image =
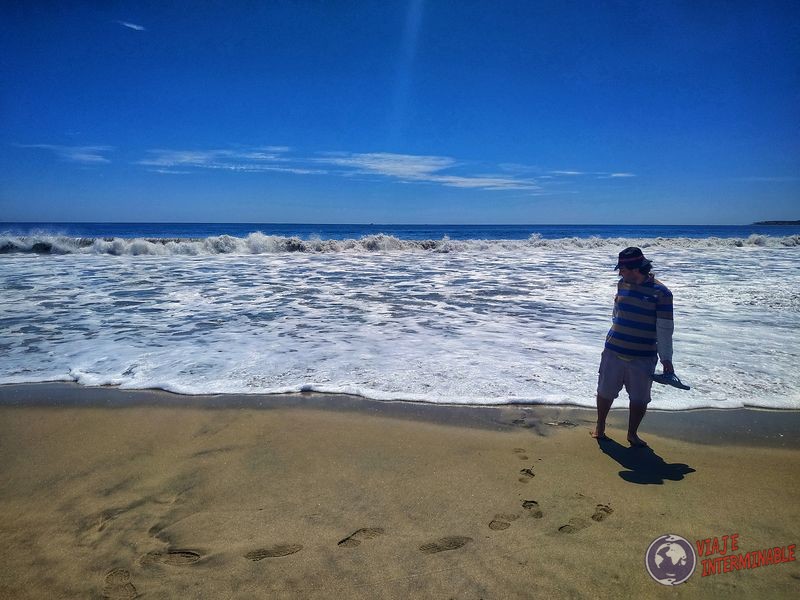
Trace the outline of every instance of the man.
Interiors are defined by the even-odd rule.
[[[651,396],[652,376],[660,356],[664,373],[674,373],[672,362],[673,308],[671,291],[651,274],[652,262],[646,259],[639,247],[628,247],[619,253],[618,262],[615,269],[619,269],[620,280],[614,303],[612,325],[607,335],[599,369],[597,396],[597,422],[595,430],[590,434],[597,439],[605,439],[606,418],[614,400],[624,385],[630,399],[627,441],[634,447],[648,446],[637,434],[638,428],[645,415]]]

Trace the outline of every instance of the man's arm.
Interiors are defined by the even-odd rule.
[[[657,329],[657,346],[658,352],[663,368],[663,373],[670,373],[674,372],[674,368],[672,364],[672,339],[674,328],[674,324],[672,319],[657,319],[656,325]]]
[[[657,308],[656,330],[657,336],[657,349],[663,368],[663,373],[674,373],[674,368],[672,363],[673,345],[672,341],[674,329],[672,293],[667,289],[663,288],[664,291],[658,299]]]

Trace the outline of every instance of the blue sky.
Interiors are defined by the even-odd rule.
[[[194,222],[736,224],[762,219],[800,219],[800,3],[791,2],[558,2],[276,0],[219,2],[2,3],[0,51],[0,221],[157,221]]]

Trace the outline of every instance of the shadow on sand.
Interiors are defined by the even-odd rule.
[[[627,470],[618,472],[621,478],[631,483],[642,484],[663,484],[664,480],[681,481],[685,475],[696,471],[684,463],[667,463],[649,447],[625,447],[610,438],[596,440],[603,453],[614,459]]]

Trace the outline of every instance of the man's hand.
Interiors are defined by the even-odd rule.
[[[663,371],[664,374],[674,373],[674,368],[672,362],[667,360],[662,360],[661,363],[662,363]]]

